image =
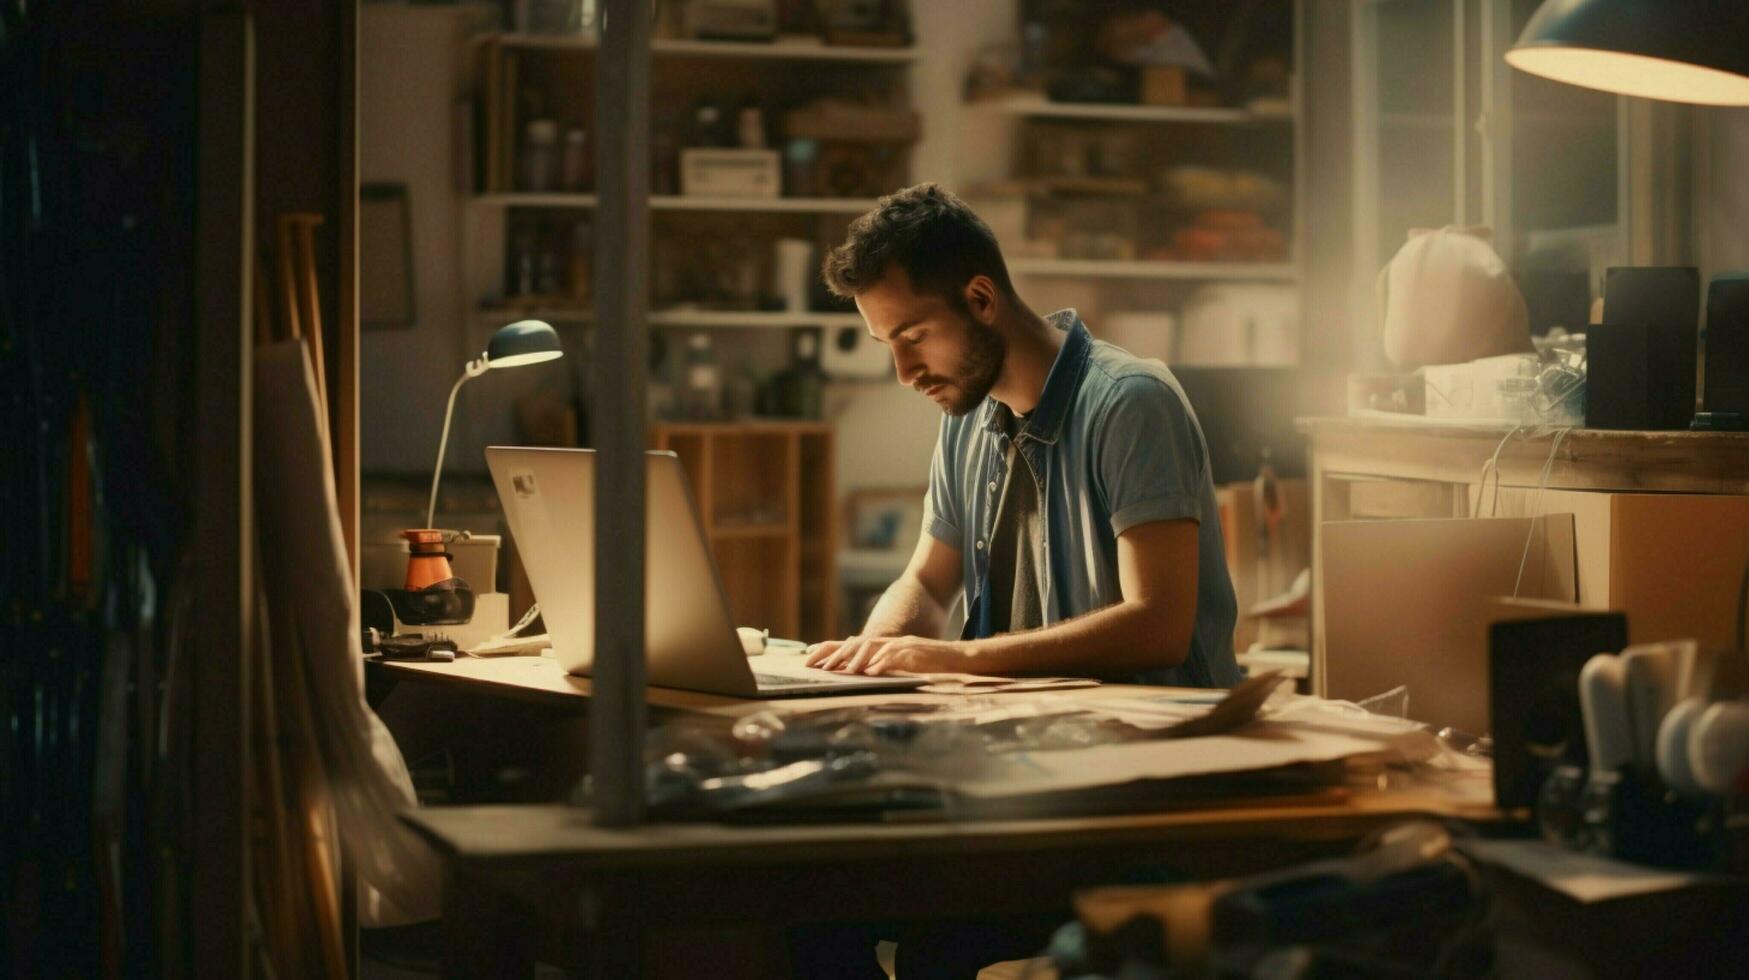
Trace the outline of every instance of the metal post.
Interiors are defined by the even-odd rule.
[[[643,818],[642,751],[645,723],[644,611],[645,607],[645,390],[647,366],[650,10],[648,0],[606,0],[601,4],[600,39],[597,56],[596,167],[599,197],[596,228],[595,324],[587,390],[592,441],[597,451],[595,519],[595,639],[589,733],[595,823],[606,826],[635,825]]]

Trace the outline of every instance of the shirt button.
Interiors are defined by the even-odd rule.
[[[987,490],[992,493],[996,492],[997,487],[997,483],[994,481],[990,481],[987,486]]]
[[[975,546],[977,550],[983,550],[985,546],[985,542],[982,540],[978,540]]]

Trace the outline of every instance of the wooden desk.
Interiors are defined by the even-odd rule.
[[[739,926],[773,928],[804,923],[1055,912],[1075,889],[1129,880],[1147,870],[1200,879],[1245,874],[1345,851],[1368,833],[1408,817],[1488,817],[1492,810],[1433,793],[1373,792],[1320,802],[1287,801],[1110,817],[887,825],[868,824],[742,827],[707,824],[661,824],[621,830],[594,827],[586,810],[555,806],[434,808],[402,816],[447,862],[444,921],[446,977],[528,976],[534,956],[530,926],[537,921],[547,937],[559,937],[568,966],[598,977],[643,976],[647,942],[653,933]],[[712,964],[712,976],[739,975],[728,964]]]
[[[1545,428],[1528,438],[1503,439],[1514,429],[1508,424],[1433,421],[1417,417],[1394,418],[1370,416],[1361,418],[1306,418],[1297,424],[1308,437],[1313,543],[1313,692],[1323,693],[1325,672],[1323,523],[1354,519],[1445,518],[1470,516],[1472,491],[1481,482],[1484,466],[1499,448],[1499,484],[1506,487],[1536,487],[1553,443],[1553,430]],[[1749,494],[1749,433],[1707,432],[1650,432],[1573,429],[1563,438],[1550,469],[1547,486],[1553,490]]]
[[[414,661],[366,661],[373,680],[433,684],[474,694],[521,700],[584,713],[592,693],[590,678],[565,673],[554,658],[546,656],[511,656],[488,658],[461,657],[450,663]],[[963,696],[905,691],[867,694],[760,699],[748,699],[652,686],[647,689],[646,700],[656,718],[687,714],[703,714],[732,718],[763,710],[792,708],[803,709],[888,704],[894,701],[951,703]],[[1105,684],[1100,687],[1029,693],[1025,697],[1132,697],[1144,693],[1157,693],[1161,688],[1135,685]]]
[[[367,671],[373,682],[429,684],[478,695],[513,699],[583,713],[593,692],[590,678],[566,673],[551,656],[510,656],[483,658],[461,656],[452,662],[398,661],[368,660]],[[719,710],[745,704],[742,699],[667,688],[651,687],[647,689],[647,701],[654,715]]]
[[[1413,816],[1493,818],[1485,786],[1471,782],[1466,791],[1327,791],[1318,796],[1216,805],[1189,803],[1159,813],[1049,819],[750,826],[660,823],[622,830],[595,827],[587,810],[556,805],[423,808],[402,816],[446,860],[444,976],[528,976],[539,947],[596,977],[642,976],[651,933],[734,927],[764,929],[770,937],[787,924],[1050,912],[1062,908],[1075,888],[1131,880],[1138,871],[1161,868],[1176,876],[1213,877],[1244,874],[1344,851],[1378,827]],[[589,679],[566,675],[550,657],[516,657],[435,663],[385,662],[372,665],[373,675],[583,711],[590,695]],[[734,717],[757,711],[958,699],[964,696],[905,692],[755,701],[651,687],[648,704],[661,712]],[[1128,684],[1023,695],[1027,697],[1123,697],[1162,690]],[[713,964],[712,975],[734,975],[734,968]]]

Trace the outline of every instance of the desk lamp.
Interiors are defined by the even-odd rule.
[[[1514,47],[1504,55],[1508,65],[1557,81],[1617,94],[1684,103],[1726,106],[1749,106],[1749,14],[1742,0],[1546,0],[1530,19]]]
[[[433,529],[439,485],[456,396],[463,384],[491,370],[524,366],[559,358],[563,353],[555,329],[546,322],[530,319],[509,324],[497,330],[490,340],[487,350],[467,364],[449,394],[432,484],[425,529]]]

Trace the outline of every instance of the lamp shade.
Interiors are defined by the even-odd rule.
[[[515,322],[498,329],[490,339],[486,355],[487,367],[495,369],[527,365],[554,359],[563,355],[556,331],[546,322],[531,319]]]
[[[1749,105],[1749,5],[1742,0],[1546,0],[1532,17],[1515,45],[1504,57],[1514,67],[1552,80],[1619,94],[1677,102],[1729,106]]]

